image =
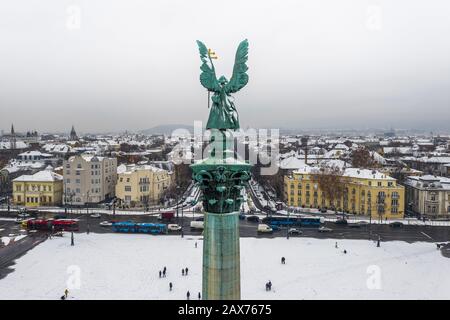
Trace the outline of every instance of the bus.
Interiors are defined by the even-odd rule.
[[[59,220],[51,219],[31,219],[26,222],[26,228],[30,230],[53,231],[79,231],[78,219],[57,219]]]
[[[301,222],[299,218],[295,216],[288,217],[284,216],[278,216],[276,217],[267,217],[262,219],[262,223],[275,226],[301,226]]]
[[[53,230],[56,231],[79,231],[78,219],[60,219],[58,220],[53,220],[52,225]]]
[[[167,224],[151,223],[137,223],[129,221],[125,221],[123,222],[116,222],[112,224],[112,228],[114,232],[127,233],[137,233],[158,234],[167,234]]]
[[[323,223],[323,218],[318,217],[306,216],[289,216],[291,217],[283,216],[278,216],[274,217],[267,217],[262,219],[262,222],[271,226],[275,226],[280,227],[280,226],[291,227],[297,226],[298,227],[320,227],[321,223]]]

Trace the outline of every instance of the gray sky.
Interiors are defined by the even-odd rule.
[[[377,127],[426,128],[450,128],[450,2],[446,0],[282,0],[247,1],[179,0],[15,0],[0,2],[0,128],[8,131],[12,121],[19,132],[34,129],[41,131],[69,131],[72,124],[80,131],[138,130],[162,124],[192,124],[194,120],[207,120],[206,90],[199,84],[200,60],[195,40],[200,39],[220,56],[215,62],[218,75],[231,75],[236,47],[246,37],[249,41],[249,84],[234,96],[242,127],[355,128]]]

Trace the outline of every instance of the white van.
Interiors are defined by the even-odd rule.
[[[204,228],[204,221],[191,221],[190,226],[191,229],[199,229],[203,230]]]
[[[272,233],[273,231],[273,230],[269,225],[265,224],[258,224],[257,232],[264,233]]]

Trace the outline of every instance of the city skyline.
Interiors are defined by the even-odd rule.
[[[317,128],[346,128],[361,129],[371,127],[387,128],[394,127],[434,130],[448,129],[450,98],[446,91],[450,84],[450,46],[446,40],[450,24],[447,18],[450,6],[446,1],[436,1],[432,7],[422,0],[389,2],[385,0],[375,2],[350,0],[317,4],[311,1],[261,1],[257,4],[232,2],[228,7],[202,0],[194,4],[181,1],[135,2],[136,7],[117,1],[74,2],[53,0],[25,6],[12,2],[2,4],[0,36],[3,40],[0,81],[0,127],[7,131],[14,122],[18,128],[36,129],[41,132],[66,132],[73,123],[79,132],[139,131],[162,124],[180,123],[190,125],[196,120],[206,121],[207,94],[198,84],[199,61],[195,40],[202,39],[218,54],[217,73],[229,76],[237,44],[245,38],[249,38],[250,78],[248,86],[236,99],[240,110],[242,127]],[[233,23],[215,19],[214,14],[217,10],[233,18]]]

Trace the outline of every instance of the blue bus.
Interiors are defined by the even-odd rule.
[[[267,217],[262,219],[262,222],[271,226],[301,226],[301,222],[299,218],[295,216],[290,217],[286,217],[282,216],[284,217]]]
[[[129,221],[124,222],[117,222],[113,223],[112,228],[114,232],[129,233],[137,233],[158,234],[167,234],[167,225],[163,224],[153,223],[137,223]]]
[[[293,226],[302,227],[320,227],[321,223],[321,217],[303,216],[289,216],[291,217],[283,216],[278,216],[276,217],[267,217],[262,220],[262,222],[271,226],[275,226],[279,227],[283,226],[288,227],[295,227]]]

